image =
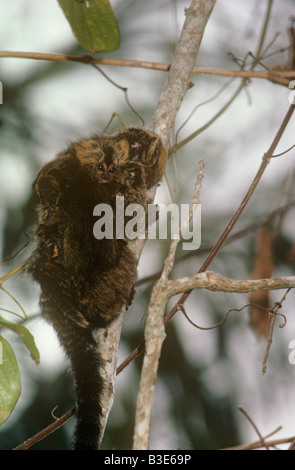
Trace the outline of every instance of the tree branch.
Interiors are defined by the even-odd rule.
[[[162,63],[150,61],[141,60],[123,59],[103,57],[94,57],[90,55],[78,55],[51,53],[32,52],[12,51],[0,51],[0,58],[18,58],[59,62],[72,62],[93,65],[118,66],[122,67],[139,68],[168,72],[171,68],[171,64]],[[192,74],[198,74],[218,76],[229,77],[234,77],[246,79],[263,79],[286,86],[288,86],[290,80],[295,77],[295,70],[283,70],[261,71],[256,72],[252,71],[219,69],[202,67],[194,67],[192,70]]]
[[[150,128],[160,135],[163,139],[167,143],[179,109],[189,84],[191,75],[206,25],[215,4],[215,0],[192,0],[190,7],[186,12],[186,19],[176,48],[173,62]],[[141,375],[137,403],[135,422],[133,450],[143,450],[148,448],[149,436],[154,390],[161,348],[165,335],[163,322],[166,306],[166,298],[162,293],[162,278],[153,289],[146,318],[145,335],[146,350]],[[175,243],[171,243],[171,248],[173,251]]]
[[[295,288],[295,276],[290,276],[266,279],[250,280],[235,280],[225,277],[220,274],[210,271],[205,271],[207,272],[196,274],[196,275],[175,280],[167,281],[165,288],[169,297],[173,296],[191,289],[205,289],[217,292],[240,293],[247,293],[255,291],[263,291],[284,289]]]
[[[263,175],[282,136],[292,116],[295,109],[295,105],[293,103],[289,108],[281,124],[279,129],[268,150],[262,157],[262,161],[258,170],[242,201],[214,246],[199,270],[198,273],[205,272],[208,268],[225,243],[233,228],[240,217]],[[165,318],[167,324],[178,310],[177,306],[176,304]],[[179,303],[183,304],[186,300],[192,291],[193,290],[188,290],[180,297]]]

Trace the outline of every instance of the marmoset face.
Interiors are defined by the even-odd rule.
[[[106,139],[99,137],[95,137],[88,139],[84,139],[74,144],[74,151],[82,167],[91,177],[91,178],[99,183],[106,185],[110,184],[118,180],[119,176],[120,170],[128,160],[129,147],[128,142],[112,142],[111,139]]]
[[[103,155],[98,158],[97,159],[96,167],[97,171],[97,177],[99,182],[103,184],[111,183],[116,178],[116,174],[118,171],[118,163],[119,165],[118,157],[115,152],[113,148],[109,146],[105,146],[102,150]]]

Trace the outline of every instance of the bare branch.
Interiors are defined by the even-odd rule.
[[[287,438],[275,439],[271,441],[266,441],[266,438],[267,439],[274,434],[282,429],[281,425],[279,427],[263,438],[263,441],[259,440],[249,444],[244,444],[228,448],[222,449],[225,450],[252,450],[260,448],[266,444],[269,447],[273,447],[278,445],[283,444],[291,443],[289,450],[293,450],[292,448],[295,441],[295,440],[294,436]]]
[[[199,273],[205,272],[208,268],[225,243],[237,221],[240,217],[254,192],[263,175],[282,136],[292,116],[295,109],[295,105],[291,104],[280,126],[278,131],[271,144],[267,152],[263,155],[261,164],[241,203],[227,225],[198,272]],[[178,310],[178,308],[176,304],[165,318],[167,324]],[[193,290],[188,290],[183,294],[179,300],[179,303],[184,304],[184,303],[192,291]],[[287,289],[290,286],[286,286]]]
[[[11,51],[0,51],[0,58],[20,58],[47,61],[62,62],[73,62],[92,65],[116,66],[138,68],[168,72],[170,70],[171,64],[160,63],[156,62],[142,60],[122,59],[103,57],[94,57],[90,55],[80,55],[62,54],[33,52]],[[290,80],[295,77],[295,70],[285,70],[263,71],[256,72],[252,71],[218,69],[202,67],[194,67],[192,71],[193,74],[198,74],[227,77],[233,77],[247,79],[262,79],[287,86]]]
[[[207,289],[211,291],[219,292],[242,293],[246,293],[254,291],[262,291],[295,288],[295,276],[280,277],[271,279],[247,280],[235,280],[227,278],[214,272],[207,271],[203,273],[199,273],[193,276],[181,278],[181,279],[167,281],[166,288],[170,297],[192,289]]]
[[[22,262],[17,266],[0,278],[0,285],[1,285],[5,282],[10,278],[14,276],[14,275],[22,270],[27,262],[27,260],[26,260]]]
[[[75,410],[73,408],[66,413],[61,417],[55,420],[55,422],[50,425],[32,437],[15,448],[14,450],[26,450],[49,435],[50,434],[58,429],[73,415]]]
[[[167,142],[175,120],[177,113],[187,89],[192,71],[207,22],[209,18],[215,2],[214,0],[192,0],[190,7],[186,13],[186,18],[179,41],[177,45],[173,62],[150,128],[156,132]],[[165,338],[163,319],[165,313],[167,298],[163,289],[165,281],[160,278],[152,293],[146,318],[145,337],[145,343],[146,347],[141,376],[136,411],[133,450],[143,450],[148,448],[151,413],[159,360],[162,344]],[[167,263],[167,273],[163,275],[163,279],[170,271],[170,259]],[[176,242],[170,249],[175,252]]]
[[[171,241],[169,252],[164,263],[162,274],[159,280],[155,285],[153,289],[147,311],[145,333],[145,341],[146,347],[137,402],[136,423],[134,437],[134,449],[141,445],[140,449],[147,448],[148,443],[154,391],[162,345],[165,338],[165,332],[163,320],[167,303],[169,299],[169,289],[167,289],[169,282],[168,278],[173,268],[176,250],[182,232],[189,223],[193,213],[194,205],[199,204],[199,194],[202,184],[204,164],[201,159],[199,174],[195,185],[190,212],[188,216],[188,220],[184,220],[179,227],[178,237]]]
[[[269,313],[269,323],[268,340],[266,349],[262,365],[262,373],[264,374],[266,371],[266,364],[269,353],[270,347],[272,343],[272,338],[275,319],[276,316],[278,311],[281,307],[285,299],[291,288],[289,288],[285,293],[280,301],[276,303],[275,307],[270,310]],[[279,326],[283,326],[285,325],[281,325]]]
[[[269,446],[268,445],[265,441],[257,426],[254,422],[253,420],[248,413],[242,406],[238,406],[238,408],[247,418],[255,430],[263,446],[268,450],[269,450]]]
[[[110,410],[111,410],[114,400],[115,390],[115,384],[118,350],[119,346],[123,320],[125,311],[125,307],[123,307],[121,312],[117,319],[106,329],[104,328],[97,330],[95,337],[103,363],[104,364],[100,371],[102,375],[104,383],[104,390],[101,397],[102,405],[102,415],[100,423],[102,430],[100,438],[99,446],[101,445]]]

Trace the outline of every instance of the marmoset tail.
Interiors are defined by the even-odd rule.
[[[76,423],[73,444],[74,449],[97,449],[101,434],[101,399],[104,385],[101,373],[102,361],[94,337],[95,329],[108,327],[117,317],[123,305],[129,305],[132,300],[137,261],[124,239],[96,239],[93,234],[94,219],[93,208],[100,203],[111,205],[116,222],[116,195],[124,196],[125,204],[141,204],[146,208],[146,190],[151,181],[158,181],[164,168],[164,163],[157,161],[162,158],[166,161],[167,153],[157,150],[161,144],[151,145],[157,137],[143,130],[137,130],[138,142],[132,130],[129,138],[128,131],[120,137],[120,132],[110,136],[98,135],[72,143],[53,160],[42,167],[33,186],[40,201],[38,210],[39,220],[34,230],[35,248],[27,263],[26,271],[41,287],[40,304],[44,317],[52,324],[71,363],[76,395]],[[152,167],[156,168],[154,178],[152,174]],[[146,160],[153,163],[147,168]]]

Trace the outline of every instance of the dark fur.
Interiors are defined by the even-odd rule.
[[[34,184],[34,188],[39,198],[39,222],[34,231],[36,246],[28,262],[26,270],[41,286],[40,304],[44,316],[52,324],[71,363],[77,399],[76,412],[76,426],[73,445],[74,449],[97,449],[101,431],[100,426],[101,409],[100,398],[104,383],[100,374],[101,360],[93,335],[95,329],[108,327],[117,316],[122,306],[131,302],[137,263],[125,240],[107,239],[97,240],[93,234],[93,208],[100,203],[108,203],[115,209],[115,195],[124,195],[126,205],[132,203],[146,205],[146,188],[157,182],[163,173],[167,155],[165,147],[157,136],[138,128],[128,128],[111,135],[95,136],[72,143],[53,160],[42,167]]]

